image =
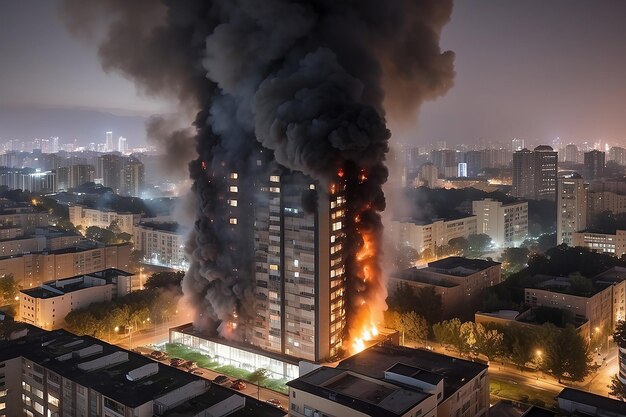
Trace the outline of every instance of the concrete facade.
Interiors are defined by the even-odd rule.
[[[520,202],[505,204],[501,202],[490,199],[485,199],[472,202],[472,213],[477,217],[477,233],[487,234],[498,247],[512,247],[519,246],[528,236],[528,202]]]

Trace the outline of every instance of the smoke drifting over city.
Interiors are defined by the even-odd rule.
[[[148,94],[173,97],[180,101],[182,112],[196,111],[195,159],[189,162],[190,146],[179,129],[169,129],[173,136],[168,140],[164,126],[158,128],[160,143],[167,143],[168,165],[188,166],[197,202],[195,226],[188,244],[191,266],[182,285],[198,311],[197,324],[207,330],[218,329],[224,336],[242,339],[243,335],[235,323],[243,323],[252,316],[254,276],[248,272],[253,258],[246,236],[229,222],[232,208],[227,203],[228,181],[236,172],[240,195],[252,195],[254,177],[262,174],[269,161],[306,174],[321,184],[321,191],[339,179],[345,183],[348,206],[347,234],[351,243],[346,260],[349,295],[348,318],[349,338],[357,338],[364,328],[379,321],[385,306],[386,290],[380,266],[382,225],[380,213],[386,207],[382,187],[388,176],[384,163],[391,131],[386,128],[385,109],[398,117],[414,114],[422,102],[444,94],[452,86],[454,53],[440,51],[439,40],[442,27],[450,19],[452,0],[397,0],[389,3],[376,0],[313,0],[309,1],[253,0],[178,1],[170,0],[103,0],[95,1],[65,0],[61,11],[71,30],[81,36],[84,28],[95,27],[104,69],[119,72],[134,80],[139,90]],[[245,223],[251,202],[239,201],[240,220]]]

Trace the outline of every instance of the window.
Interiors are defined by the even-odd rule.
[[[237,218],[230,218],[230,224],[232,225],[236,225],[237,223]]]
[[[43,399],[43,391],[40,390],[34,387],[32,387],[32,391],[38,398]]]
[[[238,187],[236,186],[230,186],[229,189],[230,192],[237,193],[238,191]]]
[[[55,397],[50,394],[48,394],[48,403],[56,407],[60,406],[59,405],[59,399]]]

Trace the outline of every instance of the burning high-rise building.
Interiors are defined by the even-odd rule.
[[[391,133],[386,125],[385,111],[393,112],[396,120],[414,116],[421,102],[443,95],[453,83],[453,52],[442,52],[438,44],[443,25],[451,18],[452,0],[399,0],[392,2],[361,1],[291,0],[136,1],[102,0],[85,5],[81,0],[65,0],[63,11],[72,30],[91,27],[83,18],[107,12],[109,28],[98,49],[104,66],[133,78],[144,93],[176,97],[184,110],[196,109],[194,146],[199,157],[188,165],[196,204],[195,222],[187,247],[191,265],[182,287],[197,311],[196,326],[232,339],[263,344],[266,349],[316,358],[331,356],[340,349],[357,350],[373,335],[385,309],[386,287],[381,268],[384,197],[382,189],[388,174],[385,164]],[[163,141],[169,151],[170,164],[185,164],[185,153]],[[171,143],[189,143],[187,135],[173,129]],[[267,235],[268,249],[256,244],[255,236]],[[278,168],[280,182],[273,182],[271,165]]]

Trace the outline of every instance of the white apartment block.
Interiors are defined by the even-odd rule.
[[[450,240],[456,238],[467,238],[471,235],[477,233],[477,216],[468,216],[460,218],[446,220],[442,219],[435,219],[429,222],[417,222],[411,219],[401,220],[395,220],[391,222],[390,229],[393,242],[396,247],[409,246],[421,253],[426,250],[431,250],[434,252],[435,248],[447,245]]]
[[[594,252],[605,253],[620,257],[626,254],[626,231],[617,229],[615,233],[603,233],[590,230],[579,231],[572,234],[572,241],[571,245],[575,247],[584,247]]]
[[[557,180],[557,244],[566,244],[571,246],[573,243],[573,233],[586,229],[587,221],[587,193],[583,179],[580,175],[576,174],[565,177],[562,177]]]
[[[188,264],[185,255],[185,237],[178,224],[169,222],[146,222],[137,224],[134,228],[134,234],[133,241],[135,245],[134,249],[143,253],[145,262],[165,266],[176,269],[187,270]]]
[[[321,416],[364,417],[439,417],[446,416],[480,417],[487,416],[489,408],[489,381],[487,365],[467,361],[428,351],[392,346],[377,345],[340,362],[335,368],[323,366],[301,366],[301,377],[287,383],[289,390],[289,415],[294,417]]]
[[[82,226],[83,231],[92,226],[103,228],[108,228],[114,220],[122,232],[130,234],[132,236],[134,232],[134,227],[139,221],[142,215],[129,213],[119,213],[114,211],[93,209],[78,205],[69,206],[69,221],[76,226]]]
[[[484,199],[472,202],[472,210],[477,220],[477,233],[488,235],[497,247],[512,247],[519,246],[528,236],[528,202],[518,202],[507,204],[490,199]]]
[[[93,303],[110,301],[114,298],[123,296],[129,293],[131,289],[131,278],[133,274],[114,269],[109,269],[90,274],[49,282],[37,287],[20,291],[19,310],[19,320],[26,323],[48,330],[52,330],[62,328],[66,316],[72,311],[87,307]]]

